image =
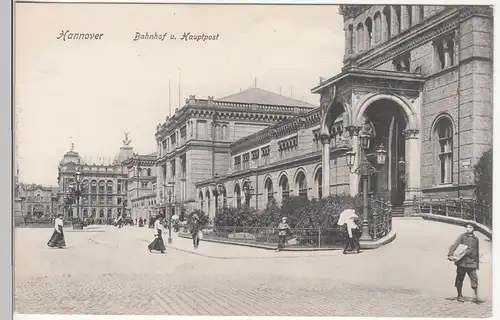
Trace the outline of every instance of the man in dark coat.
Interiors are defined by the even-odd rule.
[[[457,300],[460,302],[464,302],[462,291],[463,282],[467,273],[470,280],[471,286],[474,292],[474,299],[476,303],[480,302],[478,295],[478,280],[477,271],[479,268],[479,240],[474,234],[474,225],[470,224],[466,224],[466,232],[458,237],[454,244],[450,248],[448,254],[448,259],[451,261],[455,261],[455,265],[457,266],[457,272],[455,282],[455,286],[457,290]],[[465,255],[461,259],[457,260],[454,256],[454,252],[460,244],[467,246],[468,248]]]
[[[191,218],[190,226],[190,230],[192,237],[194,250],[198,248],[200,239],[199,240],[200,223],[199,218],[197,214],[193,214],[193,215]]]

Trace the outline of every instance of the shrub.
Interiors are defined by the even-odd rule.
[[[493,153],[492,149],[488,149],[481,157],[478,162],[474,167],[475,183],[475,196],[476,200],[481,202],[485,201],[490,207],[489,210],[482,211],[478,215],[477,220],[480,222],[489,226],[492,226],[492,211],[491,207],[492,203],[492,194],[493,190],[492,188],[493,166]]]

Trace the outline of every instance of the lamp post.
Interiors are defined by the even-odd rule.
[[[246,206],[250,206],[250,202],[252,193],[254,188],[252,186],[249,180],[246,180],[243,184],[243,191],[245,195],[245,204]]]
[[[168,238],[168,244],[171,244],[172,242],[171,232],[172,228],[172,222],[171,197],[173,193],[174,183],[170,182],[163,186],[165,186],[165,194],[167,197],[167,203],[166,212],[168,209],[169,214],[168,215],[168,229],[169,233]]]
[[[354,165],[356,154],[357,153],[351,149],[346,154],[346,158],[349,169],[351,173],[355,173],[361,176],[363,185],[363,210],[362,233],[360,240],[370,240],[371,238],[369,234],[368,207],[368,177],[374,173],[378,172],[376,168],[367,160],[365,152],[363,152],[361,163],[353,172],[352,168]],[[359,135],[359,139],[361,150],[366,151],[370,146],[371,135],[367,130],[363,130]],[[376,149],[376,158],[377,164],[381,165],[385,164],[387,152],[382,144]],[[362,128],[360,127],[350,126],[346,128],[349,131],[350,137],[357,135]]]
[[[75,179],[76,181],[74,190],[72,190],[72,195],[71,195],[73,199],[76,199],[77,209],[77,223],[73,223],[73,229],[83,230],[83,217],[81,217],[80,212],[80,207],[79,205],[81,194],[80,186],[81,182],[81,173],[78,169],[75,173]]]
[[[141,168],[139,164],[137,166],[137,184],[136,193],[137,203],[139,206],[139,194],[140,178],[140,172],[142,168]],[[136,209],[136,213],[137,213],[139,209],[137,207]]]

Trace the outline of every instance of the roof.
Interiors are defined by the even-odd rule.
[[[124,161],[129,159],[133,157],[134,155],[133,148],[127,145],[125,145],[121,147],[119,152],[116,155],[113,162],[114,165],[121,165]]]
[[[216,100],[219,101],[254,104],[273,105],[293,106],[300,107],[306,107],[313,108],[318,107],[307,102],[288,97],[282,95],[258,88],[250,88],[235,94],[225,97]]]

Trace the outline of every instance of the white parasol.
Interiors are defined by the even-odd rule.
[[[358,217],[353,209],[345,209],[340,215],[337,224],[341,226],[345,224],[346,224],[349,219],[358,218]]]
[[[175,214],[172,216],[172,220],[178,220],[179,218],[179,216]]]

